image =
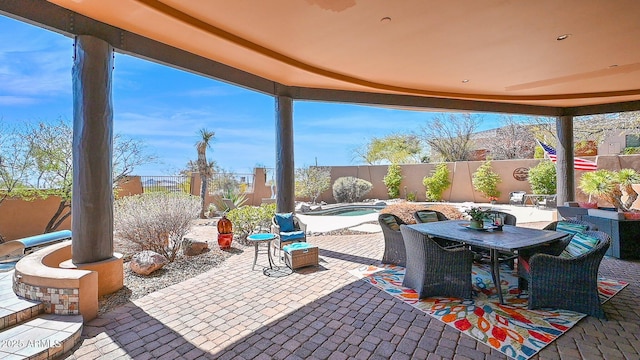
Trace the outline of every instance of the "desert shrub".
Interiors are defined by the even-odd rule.
[[[270,204],[263,204],[259,206],[244,206],[230,210],[227,215],[227,217],[233,224],[234,239],[244,245],[248,245],[246,237],[251,234],[262,229],[268,229],[270,226],[272,217],[274,216],[276,209],[276,203]]]
[[[340,177],[333,183],[333,195],[337,203],[350,203],[359,201],[363,196],[370,192],[372,188],[372,184],[365,180],[354,177]]]
[[[401,169],[400,165],[396,164],[389,165],[387,174],[385,176],[383,181],[387,188],[389,197],[391,199],[398,198],[400,195],[400,187],[402,179]]]
[[[556,194],[557,184],[555,163],[548,160],[543,160],[537,165],[529,170],[528,176],[528,180],[531,186],[532,192],[535,194]]]
[[[125,197],[116,201],[114,205],[114,225],[116,236],[135,244],[139,250],[152,250],[165,256],[170,261],[174,260],[184,237],[190,229],[192,221],[197,218],[200,210],[200,202],[198,197],[176,193],[152,193]]]
[[[426,199],[429,201],[441,201],[442,197],[442,193],[451,185],[451,181],[449,179],[449,170],[446,164],[442,163],[436,166],[434,171],[432,175],[428,177],[423,177],[423,184],[426,189]]]
[[[500,195],[500,191],[498,191],[497,186],[501,181],[500,176],[492,170],[491,161],[486,161],[473,173],[472,178],[472,183],[475,190],[483,194],[487,198],[491,200],[497,199]]]
[[[413,217],[413,213],[419,210],[433,210],[441,212],[450,219],[463,219],[464,215],[455,207],[450,205],[442,204],[423,205],[407,202],[401,202],[393,204],[387,206],[380,211],[382,213],[390,213],[399,217],[408,224],[416,224],[415,220]]]

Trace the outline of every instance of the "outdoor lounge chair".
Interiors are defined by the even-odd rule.
[[[509,196],[509,202],[510,204],[519,205],[524,205],[524,203],[526,192],[524,191],[514,191],[516,192],[511,192]]]
[[[278,213],[272,218],[271,233],[276,234],[276,238],[272,243],[274,250],[278,250],[278,257],[283,247],[294,242],[306,242],[306,225],[293,213]]]
[[[378,216],[378,220],[383,232],[385,247],[382,260],[382,264],[392,264],[402,266],[406,266],[406,254],[404,241],[399,226],[407,224],[401,219],[394,214],[383,213]]]
[[[602,259],[610,245],[610,238],[608,234],[598,231],[587,231],[582,234],[598,239],[596,245],[582,254],[572,257],[567,257],[545,254],[535,254],[530,257],[527,266],[518,266],[518,275],[526,280],[529,298],[528,309],[550,308],[563,309],[583,313],[600,318],[606,318],[598,294],[598,270]]]
[[[407,252],[406,261],[406,269],[403,282],[403,286],[414,289],[418,294],[419,298],[438,296],[452,297],[470,299],[472,295],[471,271],[473,259],[473,252],[463,247],[452,249],[446,249],[437,244],[432,238],[416,230],[410,228],[405,225],[400,226]]]

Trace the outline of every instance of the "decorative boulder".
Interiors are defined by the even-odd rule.
[[[199,255],[205,252],[209,251],[208,243],[203,241],[199,241],[188,238],[184,238],[182,246],[184,255],[191,256]]]
[[[165,256],[149,250],[145,250],[141,252],[136,254],[132,258],[130,262],[130,266],[131,270],[138,274],[143,275],[148,275],[161,268],[169,262]]]

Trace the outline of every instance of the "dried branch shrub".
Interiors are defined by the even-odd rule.
[[[175,258],[180,248],[183,238],[190,229],[192,220],[197,219],[200,209],[200,204],[197,197],[184,194],[160,193],[150,193],[141,195],[124,197],[116,202],[114,208],[114,224],[116,236],[135,244],[139,250],[151,250],[164,255],[171,263]]]
[[[419,210],[433,210],[441,212],[450,219],[464,219],[464,214],[459,211],[456,207],[444,204],[419,204],[408,202],[400,202],[389,205],[380,211],[382,213],[390,213],[396,215],[408,224],[415,224],[416,222],[413,216],[413,213]]]

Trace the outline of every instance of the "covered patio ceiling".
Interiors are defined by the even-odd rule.
[[[0,3],[0,13],[69,35],[88,34],[104,38],[121,52],[139,56],[269,94],[290,96],[294,99],[349,102],[391,106],[502,112],[557,116],[640,110],[640,23],[640,2],[632,0],[606,1],[599,0],[479,1],[474,0],[442,1],[409,0],[396,2],[385,0],[272,0],[268,1],[186,0],[12,0]]]

